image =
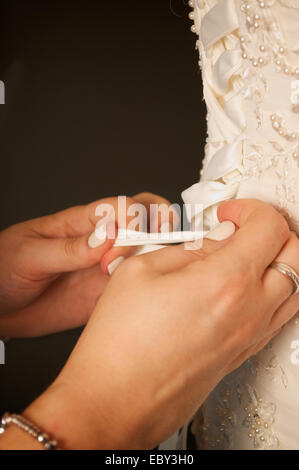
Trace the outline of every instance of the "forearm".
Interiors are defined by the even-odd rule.
[[[55,383],[48,390],[34,401],[22,414],[28,420],[34,424],[42,431],[49,435],[50,439],[55,439],[58,443],[58,448],[64,450],[123,449],[130,448],[130,444],[127,440],[126,432],[121,434],[104,420],[101,419],[96,411],[92,412],[92,408],[91,403],[73,388],[66,387],[62,384]],[[0,450],[43,450],[43,446],[35,439],[12,423],[7,428],[4,433],[0,438]],[[111,413],[113,413],[113,404],[111,404]],[[116,422],[117,420],[112,419],[111,421]]]

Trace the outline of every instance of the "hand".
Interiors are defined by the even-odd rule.
[[[292,258],[292,266],[299,272],[299,241],[290,232],[284,218],[268,205],[255,201],[238,200],[222,204],[218,214],[220,220],[231,220],[240,228],[230,239],[220,242],[205,241],[202,251],[195,252],[184,250],[183,246],[175,246],[127,260],[117,269],[99,302],[67,364],[51,388],[25,411],[25,415],[55,436],[62,447],[68,449],[113,449],[152,448],[168,437],[188,420],[223,376],[251,355],[264,346],[299,309],[299,295],[291,296],[293,286],[290,280],[268,267],[277,256],[286,263]]]
[[[106,198],[84,206],[74,207],[52,215],[15,225],[0,233],[0,315],[0,335],[14,337],[37,336],[79,326],[86,323],[99,297],[108,281],[107,268],[114,259],[121,256],[125,258],[133,254],[135,248],[113,248],[114,239],[107,239],[104,243],[98,242],[96,247],[92,248],[87,243],[101,217],[94,215],[99,204],[110,204],[115,209],[116,224],[118,220],[117,207],[117,198]],[[144,204],[146,208],[151,204],[171,204],[161,197],[147,193],[143,193],[127,199],[127,207],[137,202]],[[131,221],[129,216],[125,222]]]

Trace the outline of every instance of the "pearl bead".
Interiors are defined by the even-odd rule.
[[[292,139],[296,139],[296,133],[291,133],[291,137]]]
[[[265,3],[263,1],[259,3],[259,5],[262,9],[263,8],[265,7]]]
[[[257,20],[261,19],[259,18],[261,17],[257,14],[253,17]]]
[[[246,59],[247,58],[247,54],[245,53],[243,53],[242,56],[243,59]]]
[[[275,61],[276,65],[280,66],[281,65],[281,61],[279,59]]]
[[[284,73],[287,74],[289,73],[289,68],[287,67],[284,68]]]
[[[197,32],[196,27],[195,25],[192,25],[191,28],[190,28],[193,33],[196,33]]]
[[[275,121],[274,120],[273,127],[277,129],[281,126],[280,125],[279,122]]]
[[[273,122],[276,118],[276,115],[274,114],[272,116],[271,114],[271,119]]]
[[[258,65],[258,63],[255,59],[252,63],[254,67],[257,67]]]
[[[281,129],[280,128],[279,133],[282,137],[284,135],[284,131]]]
[[[284,53],[284,48],[282,47],[279,48],[279,53],[282,54]]]
[[[260,51],[264,52],[265,50],[265,46],[263,45],[260,46]]]
[[[260,65],[264,64],[264,59],[261,57],[259,57],[258,60],[259,64],[262,64]]]
[[[189,0],[188,4],[190,8],[193,8],[194,6],[194,1],[193,0]]]
[[[190,20],[194,20],[194,12],[190,12],[188,16]]]
[[[292,156],[294,157],[292,158],[298,158],[298,153],[297,152],[293,152]]]
[[[259,27],[259,23],[257,22],[254,23],[254,28],[258,29],[257,28]]]
[[[295,74],[298,75],[299,75],[299,68],[296,68],[295,70]]]
[[[242,36],[241,35],[240,40],[243,44],[245,42],[245,38],[246,37]]]

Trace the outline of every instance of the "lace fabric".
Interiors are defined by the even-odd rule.
[[[217,208],[220,202],[232,198],[257,198],[272,204],[286,216],[291,227],[299,233],[299,123],[299,1],[292,0],[191,0],[193,25],[192,30],[199,35],[196,44],[199,51],[207,113],[208,130],[205,155],[200,181],[182,193],[185,203],[202,203],[204,211],[204,229],[210,229],[217,224]],[[287,325],[271,345],[223,380],[207,400],[201,411],[194,419],[192,428],[199,448],[232,449],[299,449],[299,401],[297,392],[299,381],[299,321],[298,316]]]
[[[280,3],[285,6],[290,8],[299,9],[299,5],[297,0],[279,0]]]

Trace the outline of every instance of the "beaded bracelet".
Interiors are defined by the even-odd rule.
[[[50,438],[47,434],[43,432],[36,426],[30,422],[22,416],[17,414],[11,414],[7,412],[2,416],[0,428],[0,434],[4,433],[6,429],[10,424],[14,424],[37,440],[44,448],[44,450],[58,450],[57,445],[57,441]]]

